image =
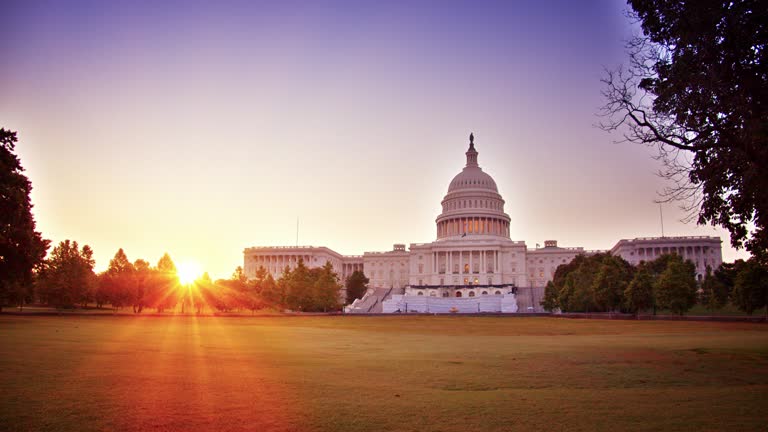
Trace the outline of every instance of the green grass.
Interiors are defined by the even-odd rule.
[[[533,318],[463,317],[308,317],[258,318],[86,316],[44,317],[0,316],[0,430],[105,430],[283,430],[396,431],[538,430],[597,431],[646,430],[765,430],[768,394],[768,326],[762,324],[691,322],[580,320]]]

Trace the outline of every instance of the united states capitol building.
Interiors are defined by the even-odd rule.
[[[326,247],[258,246],[244,249],[244,268],[247,276],[253,279],[258,268],[262,266],[277,279],[285,267],[294,268],[300,259],[309,267],[319,267],[330,261],[342,282],[356,270],[362,271],[370,280],[368,294],[347,307],[348,312],[374,313],[409,312],[466,312],[539,312],[546,283],[551,280],[557,267],[570,261],[578,255],[609,251],[634,265],[651,260],[664,253],[676,253],[696,264],[697,278],[702,279],[707,267],[716,268],[722,263],[721,239],[717,237],[668,237],[621,239],[610,250],[589,251],[579,247],[562,247],[554,240],[545,241],[544,247],[529,248],[524,241],[510,239],[510,217],[504,210],[504,201],[493,178],[479,166],[473,135],[470,135],[465,167],[449,183],[448,190],[441,203],[443,211],[436,217],[436,240],[429,243],[395,244],[390,252],[366,252],[362,255],[344,256]]]

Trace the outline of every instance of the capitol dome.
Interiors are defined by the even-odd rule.
[[[483,171],[477,164],[477,152],[474,148],[473,137],[467,154],[467,164],[461,172],[454,177],[449,186],[448,193],[466,189],[486,189],[498,193],[498,190],[495,182],[491,176]]]
[[[487,189],[498,193],[498,190],[496,184],[492,177],[486,173],[478,166],[467,166],[458,174],[454,178],[451,182],[448,189],[449,193],[455,191],[462,189],[476,188],[477,189]]]
[[[448,192],[442,202],[442,212],[436,220],[437,226],[437,239],[442,239],[456,237],[479,236],[493,236],[509,238],[509,226],[510,218],[504,211],[504,202],[492,177],[480,168],[477,161],[478,152],[474,149],[474,137],[471,133],[469,147],[466,153],[466,165],[461,172],[457,174],[449,184]]]

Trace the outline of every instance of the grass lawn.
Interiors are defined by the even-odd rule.
[[[0,316],[0,430],[61,431],[116,430],[199,431],[253,430],[426,431],[522,430],[613,431],[633,430],[664,431],[766,430],[768,426],[768,326],[763,324],[694,322],[575,320],[542,318],[440,317],[308,317],[258,318],[90,316],[40,317]]]

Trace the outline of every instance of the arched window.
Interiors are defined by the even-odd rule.
[[[462,293],[459,291],[458,290],[455,294],[456,297],[458,298],[462,297]]]
[[[468,296],[471,297],[475,297],[475,293],[472,291],[470,292],[469,292]]]
[[[419,296],[423,296],[423,292],[419,291],[417,295]]]
[[[489,293],[486,291],[482,291],[482,295],[486,295]]]
[[[494,294],[497,295],[501,295],[501,292],[497,290]]]
[[[449,293],[447,292],[443,292],[442,295],[442,297],[449,297]]]
[[[431,291],[429,295],[431,297],[436,297],[436,293],[435,291]]]

